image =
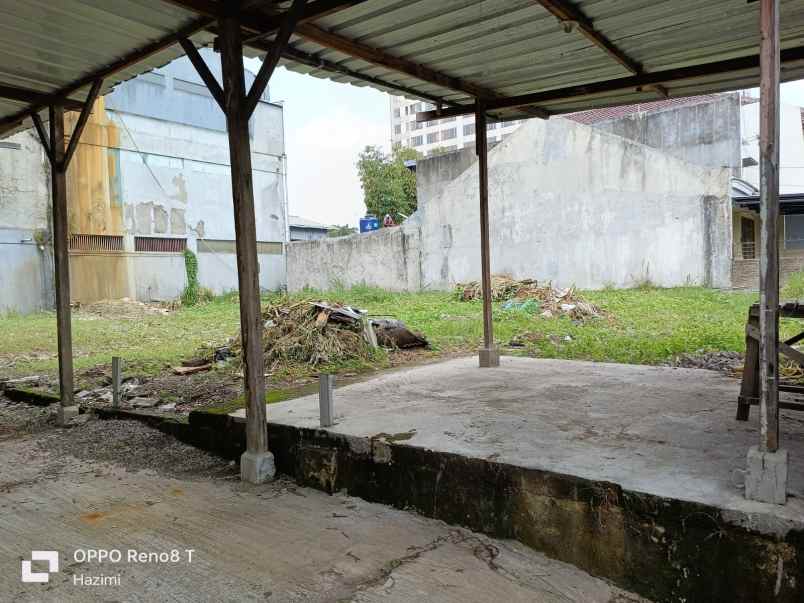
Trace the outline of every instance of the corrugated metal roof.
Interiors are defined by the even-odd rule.
[[[372,0],[317,20],[317,26],[384,51],[509,96],[602,81],[632,75],[622,65],[575,30],[567,34],[559,21],[535,0]],[[649,72],[758,54],[758,4],[739,0],[577,0],[572,3],[592,19],[595,28]],[[290,41],[297,48],[357,72],[458,103],[470,103],[473,99],[467,94],[422,81],[295,36]],[[666,85],[671,96],[687,96],[755,86],[758,80],[758,68],[724,76],[712,76]],[[629,90],[543,103],[544,108],[557,113],[656,100],[658,92]],[[781,0],[781,48],[804,46],[804,2],[800,0]],[[327,72],[285,61],[287,68],[319,77],[330,77]],[[804,77],[804,60],[783,70],[783,79]],[[504,110],[499,113],[508,118],[527,116],[519,110]],[[356,79],[341,75],[331,79],[361,85]]]
[[[367,0],[306,24],[329,32],[506,97],[628,77],[632,73],[575,29],[570,32],[536,0]],[[164,0],[0,0],[0,82],[52,93],[140,47],[189,25],[200,16]],[[576,0],[572,3],[590,19],[595,28],[648,73],[758,54],[758,4],[737,0]],[[404,88],[409,96],[444,99],[448,103],[471,104],[471,94],[347,54],[314,41],[301,30],[290,39],[298,60],[292,60],[290,50],[281,63],[292,70],[347,83],[395,91]],[[594,108],[647,102],[659,99],[655,89],[628,89],[547,100],[539,107],[558,114]],[[713,75],[665,84],[673,98],[755,86],[759,77],[757,67],[733,73]],[[804,48],[804,0],[781,0],[781,48]],[[163,64],[183,54],[175,44],[108,78],[104,92],[116,83]],[[804,77],[804,59],[782,67],[783,80]],[[0,99],[0,120],[25,109],[22,103]],[[506,120],[528,116],[522,109],[510,108],[495,111]],[[192,38],[199,44],[210,44],[213,35],[201,32]],[[262,9],[289,2],[254,4]],[[85,89],[72,97],[83,99]]]
[[[289,222],[289,226],[293,227],[302,228],[318,229],[325,230],[330,230],[330,227],[324,224],[299,216],[293,215],[288,215]]]
[[[0,0],[0,83],[45,93],[53,93],[137,49],[168,35],[198,20],[198,15],[160,0],[128,0],[124,1],[86,0]],[[184,54],[179,45],[173,45],[106,79],[101,94],[105,93],[118,83],[165,64]],[[0,99],[0,120],[25,110],[27,103]],[[213,36],[204,32],[192,37],[198,43],[209,43]],[[83,100],[88,90],[88,86],[69,97],[78,100]],[[25,127],[30,127],[30,120],[25,120]]]

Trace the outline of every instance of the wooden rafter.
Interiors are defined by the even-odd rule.
[[[473,83],[469,81],[439,72],[426,66],[401,57],[394,56],[382,50],[368,46],[311,24],[305,24],[297,27],[296,34],[300,37],[345,54],[385,68],[405,74],[420,80],[437,85],[441,87],[462,92],[476,98],[489,99],[496,99],[504,97],[493,90]],[[535,117],[547,117],[548,113],[535,107],[530,107]]]
[[[188,38],[181,38],[179,42],[188,58],[194,67],[221,109],[224,109],[224,102],[223,91],[220,85],[211,72],[193,43]]]
[[[0,84],[0,98],[3,98],[26,103],[31,104],[49,105],[55,100],[53,95],[37,91],[22,88],[14,86]],[[65,109],[72,110],[80,110],[82,103],[68,99],[64,101]]]
[[[593,44],[603,50],[633,75],[639,75],[644,73],[643,65],[629,56],[606,36],[596,29],[591,19],[585,15],[581,9],[576,6],[569,0],[534,0],[552,14],[570,30],[576,29]],[[655,84],[650,86],[665,98],[669,97],[667,90],[660,85]]]
[[[474,97],[490,99],[501,98],[501,94],[463,79],[451,76],[404,58],[392,55],[380,49],[366,45],[313,24],[315,20],[325,15],[354,6],[366,0],[317,0],[307,4],[293,33],[301,38],[312,41],[322,46],[411,77]],[[256,48],[263,47],[253,43],[278,31],[282,24],[283,15],[266,15],[253,10],[239,12],[238,17],[241,28],[253,34],[251,38],[246,37],[245,42]],[[172,3],[208,16],[219,14],[222,6],[218,3],[211,0],[166,0]],[[529,112],[538,117],[547,117],[548,113],[535,107],[529,107]],[[364,79],[359,73],[356,77]]]
[[[561,88],[492,100],[486,103],[487,110],[492,111],[510,108],[522,108],[532,104],[540,104],[553,101],[560,101],[572,98],[634,89],[659,84],[664,84],[721,74],[755,69],[759,68],[759,55],[752,55],[743,57],[660,71],[610,80]],[[426,121],[443,117],[450,117],[474,113],[474,104],[468,104],[457,108],[448,108],[440,112],[430,111],[417,113],[417,121]],[[804,45],[781,50],[781,64],[804,61]]]
[[[68,166],[77,148],[80,139],[89,117],[92,111],[92,108],[102,86],[103,80],[104,79],[100,78],[94,81],[80,113],[79,118],[75,126],[67,148],[65,152],[64,160],[65,166]]]

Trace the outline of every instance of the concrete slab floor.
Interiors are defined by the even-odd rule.
[[[256,486],[232,480],[192,477],[171,478],[151,470],[127,472],[123,467],[82,456],[81,460],[55,453],[48,441],[37,443],[37,435],[0,442],[0,601],[259,601],[456,602],[465,603],[490,601],[622,603],[644,601],[568,565],[549,559],[515,542],[495,540],[409,513],[341,495],[330,496],[283,480]],[[21,560],[31,558],[31,550],[57,550],[62,564],[45,585],[21,583]],[[181,560],[175,563],[133,563],[126,560],[129,548],[145,554],[180,550]],[[75,560],[76,549],[120,550],[125,559],[120,563]],[[119,577],[119,584],[80,586],[73,582],[78,577]],[[195,549],[191,564],[187,563],[185,549]]]
[[[475,356],[394,372],[378,378],[336,389],[334,402],[335,424],[326,431],[367,438],[387,433],[398,443],[592,479],[616,482],[626,489],[716,506],[736,512],[735,522],[758,521],[769,530],[783,530],[804,524],[804,414],[782,411],[782,445],[790,453],[789,498],[786,507],[745,500],[742,482],[748,448],[758,442],[758,409],[753,409],[748,423],[734,420],[739,382],[711,371],[573,361],[502,357],[500,368],[479,370]],[[310,396],[268,406],[268,420],[273,423],[318,428],[318,396]]]

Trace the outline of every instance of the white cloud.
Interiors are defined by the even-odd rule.
[[[374,120],[366,119],[344,107],[330,107],[327,111],[307,121],[302,127],[292,130],[286,130],[286,151],[288,158],[288,180],[290,213],[307,217],[324,223],[357,225],[358,220],[365,214],[362,192],[355,164],[359,153],[366,145],[388,146],[388,127]]]

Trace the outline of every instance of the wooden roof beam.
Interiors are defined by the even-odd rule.
[[[462,92],[475,98],[488,99],[496,99],[503,98],[501,94],[495,91],[473,83],[469,81],[442,73],[423,65],[404,58],[392,55],[380,49],[368,46],[311,24],[298,25],[296,35],[325,47],[365,61],[415,78],[445,88]],[[544,118],[549,117],[549,113],[537,107],[528,107],[534,116]]]
[[[630,57],[607,37],[595,28],[592,20],[584,14],[582,10],[576,6],[569,0],[534,0],[557,18],[564,26],[567,34],[576,29],[593,44],[603,50],[633,75],[639,75],[645,72],[640,63]],[[659,84],[648,86],[652,88],[664,98],[669,96],[667,90]]]
[[[39,104],[48,105],[59,99],[50,94],[18,87],[14,86],[0,84],[0,98],[32,104]],[[64,103],[65,109],[72,110],[81,110],[83,103],[67,99]]]
[[[488,101],[485,108],[489,111],[525,107],[531,104],[538,104],[586,96],[634,89],[659,84],[664,84],[721,74],[755,69],[759,68],[759,55],[748,56],[648,73],[587,84],[566,87]],[[415,115],[418,122],[440,118],[470,114],[475,111],[474,103],[455,108],[446,108],[439,113],[435,111],[420,112]],[[782,50],[780,56],[782,65],[789,63],[804,61],[804,45]]]

